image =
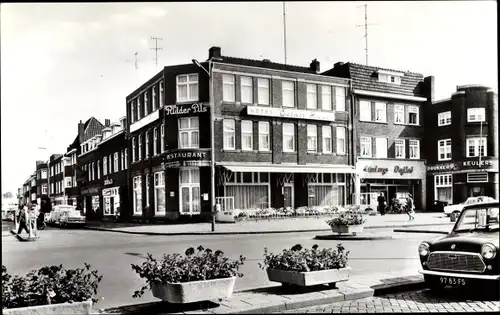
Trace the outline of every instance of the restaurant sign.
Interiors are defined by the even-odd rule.
[[[313,120],[324,121],[335,121],[335,112],[327,112],[312,110],[306,110],[283,108],[268,107],[252,106],[247,106],[247,115],[265,116],[272,117],[290,118],[299,119]]]
[[[208,111],[208,107],[206,104],[200,103],[195,103],[193,104],[187,105],[181,104],[183,105],[168,105],[164,107],[165,116],[166,115],[183,115],[192,114],[203,113]]]
[[[203,150],[176,150],[176,151],[169,153],[167,153],[165,157],[167,163],[168,162],[182,161],[195,160],[209,160],[210,158],[210,151],[206,150],[202,151]]]

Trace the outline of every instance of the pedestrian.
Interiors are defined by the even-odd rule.
[[[414,213],[415,215],[414,208],[414,201],[411,194],[409,193],[407,197],[406,207],[406,211],[409,217],[409,220],[414,220],[415,218]]]
[[[29,234],[29,229],[27,225],[27,211],[28,207],[25,205],[21,210],[19,214],[19,227],[17,233],[17,234],[21,234],[21,233],[23,229]]]
[[[382,214],[380,215],[385,215],[385,210],[386,200],[382,191],[377,199],[378,203],[378,211]]]

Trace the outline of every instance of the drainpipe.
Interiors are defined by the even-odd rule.
[[[356,138],[355,117],[355,98],[352,83],[352,79],[349,80],[349,85],[351,101],[351,112],[350,119],[351,151],[351,161],[354,168],[354,179],[355,177],[354,186],[354,196],[353,205],[360,205],[360,179],[359,175],[356,170]]]

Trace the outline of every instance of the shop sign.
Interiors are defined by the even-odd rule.
[[[209,151],[193,150],[184,150],[180,151],[179,149],[179,151],[168,153],[165,155],[166,162],[185,161],[194,160],[198,161],[209,160],[210,158]]]
[[[498,160],[488,157],[483,157],[479,162],[479,158],[472,160],[465,160],[457,162],[450,163],[446,163],[431,165],[427,165],[427,172],[444,172],[449,171],[472,170],[481,170],[494,169],[498,169]]]
[[[389,168],[385,168],[376,166],[365,166],[363,170],[364,172],[373,173],[381,173],[381,175],[385,175],[389,170]],[[402,176],[405,174],[409,174],[413,173],[414,168],[413,167],[403,166],[394,166],[393,171],[393,173],[399,174]]]
[[[113,183],[113,179],[107,179],[104,181],[104,185],[112,185]]]
[[[308,120],[329,121],[335,121],[335,112],[326,112],[311,110],[305,110],[282,108],[265,107],[253,106],[247,106],[247,115],[266,116],[286,118],[304,119]]]
[[[99,188],[94,188],[96,187],[92,188],[83,189],[81,193],[84,195],[93,194],[98,194],[99,192]]]
[[[450,171],[455,170],[455,163],[441,163],[443,164],[429,165],[427,166],[427,170],[428,172],[443,171]]]
[[[165,116],[166,115],[183,115],[190,114],[203,113],[208,111],[208,106],[207,106],[202,103],[193,103],[195,104],[187,105],[168,105],[164,107]]]
[[[361,178],[370,178],[375,179],[379,178],[396,179],[402,178],[409,179],[421,179],[425,170],[425,166],[423,161],[412,161],[404,162],[393,160],[379,160],[375,161],[371,160],[358,159],[356,166]]]
[[[480,162],[478,158],[478,160],[470,160],[461,162],[461,168],[466,169],[486,168],[489,168],[493,166],[495,161],[491,160],[486,160],[482,159]]]

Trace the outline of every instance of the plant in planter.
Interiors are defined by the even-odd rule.
[[[85,268],[70,269],[66,269],[61,265],[57,266],[45,267],[30,272],[25,276],[12,276],[7,273],[6,267],[2,265],[2,308],[6,309],[4,314],[8,314],[10,309],[15,309],[16,312],[22,310],[27,312],[34,307],[37,308],[36,313],[41,314],[45,313],[48,314],[56,312],[62,313],[67,312],[67,303],[76,303],[80,312],[91,313],[92,302],[96,303],[99,299],[96,297],[98,285],[102,279],[102,275],[99,275],[97,270],[90,270],[90,265],[85,263]],[[54,307],[45,307],[48,305],[54,305]],[[76,309],[73,304],[72,309]]]
[[[325,222],[331,227],[333,232],[335,232],[339,234],[344,233],[352,233],[355,235],[362,232],[364,227],[366,220],[363,216],[362,212],[356,211],[349,211],[342,213],[335,217]]]
[[[238,260],[232,260],[225,256],[223,252],[219,250],[213,252],[210,248],[205,249],[200,245],[196,254],[194,248],[188,248],[185,252],[184,256],[178,253],[172,254],[166,254],[159,260],[148,254],[146,260],[141,266],[132,264],[132,269],[142,278],[146,279],[146,284],[139,290],[135,291],[133,297],[137,298],[141,297],[146,289],[151,288],[153,295],[158,298],[171,303],[188,303],[216,299],[228,298],[232,295],[236,278],[244,275],[239,272],[239,268],[243,265],[246,258],[241,255]]]
[[[267,246],[264,250],[264,262],[258,264],[262,269],[267,271],[269,280],[293,285],[304,286],[308,286],[328,283],[334,286],[336,282],[347,281],[349,278],[351,269],[347,265],[349,251],[345,251],[345,248],[339,243],[336,249],[327,248],[319,249],[317,244],[310,249],[303,248],[299,243],[290,249],[284,249],[281,253],[275,254],[268,252]]]

